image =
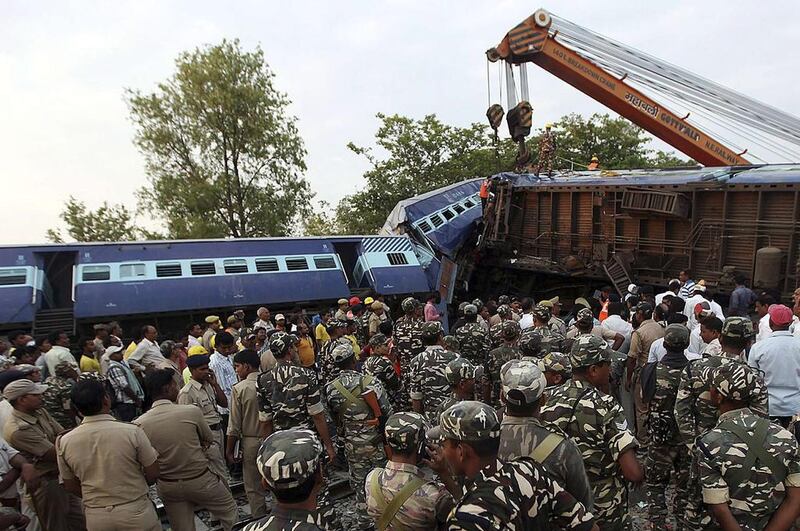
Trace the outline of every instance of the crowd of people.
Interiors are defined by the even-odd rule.
[[[231,476],[240,472],[252,519],[245,530],[343,529],[343,517],[331,494],[331,470],[346,469],[356,501],[356,512],[345,516],[356,529],[584,529],[621,530],[630,528],[629,489],[644,486],[648,520],[653,529],[790,529],[800,514],[800,455],[793,424],[800,407],[800,289],[789,308],[768,293],[754,293],[740,278],[724,311],[701,280],[694,282],[686,270],[660,294],[632,284],[621,296],[609,287],[576,299],[564,314],[559,297],[540,300],[502,295],[485,302],[477,298],[457,305],[448,331],[435,294],[424,302],[409,296],[393,309],[380,297],[342,299],[327,312],[272,316],[267,308],[259,308],[253,321],[241,310],[188,325],[184,334],[167,339],[149,324],[130,342],[117,322],[94,325],[94,335],[72,343],[64,331],[38,339],[18,330],[0,344],[0,529],[87,530],[161,530],[149,487],[154,483],[172,530],[195,530],[195,510],[206,509],[225,531],[237,524],[237,507],[230,488]]]

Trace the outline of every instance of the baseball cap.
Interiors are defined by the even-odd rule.
[[[354,356],[355,354],[353,349],[352,344],[339,344],[332,350],[331,354],[331,358],[334,363],[337,364],[341,363]]]
[[[122,346],[114,345],[112,345],[107,348],[105,352],[106,355],[111,355],[120,352],[124,350]]]
[[[282,314],[277,314],[275,317],[275,321],[285,320],[285,316]]]
[[[734,316],[726,318],[723,324],[721,335],[730,338],[737,338],[752,339],[755,335],[752,321],[749,318]]]
[[[205,318],[205,322],[208,324],[212,324],[220,321],[220,317],[216,315],[210,315]]]
[[[610,361],[611,357],[610,351],[607,344],[604,340],[593,335],[586,334],[577,337],[574,342],[570,354],[570,363],[573,368],[583,367],[587,367],[598,363]]]
[[[592,311],[588,308],[583,308],[579,310],[576,316],[576,324],[579,323],[585,325],[591,325],[594,321],[594,317]]]
[[[232,324],[241,319],[235,315],[230,315],[227,319],[227,323],[230,324]]]
[[[689,346],[690,340],[690,333],[688,328],[681,324],[671,324],[666,327],[664,337],[664,347],[683,351]]]
[[[456,352],[460,352],[460,343],[457,337],[450,335],[446,335],[442,340],[444,347],[448,350]]]
[[[546,306],[540,303],[535,306],[532,312],[533,316],[543,321],[549,321],[551,314],[551,307]]]
[[[399,412],[391,415],[386,421],[385,430],[386,443],[392,448],[397,451],[406,454],[418,451],[421,446],[426,441],[425,436],[426,432],[430,427],[423,415],[413,412]]]
[[[653,314],[654,309],[652,304],[648,302],[641,302],[636,305],[636,311],[644,313],[648,317]]]
[[[14,369],[8,369],[0,372],[0,391],[4,390],[7,385],[16,380],[25,378],[25,375],[21,371]]]
[[[343,298],[341,298],[337,301],[337,305],[341,306],[342,305],[346,305],[348,304],[348,300]]]
[[[283,332],[276,332],[270,337],[269,344],[269,350],[274,354],[281,356],[286,354],[294,342],[290,334]]]
[[[501,388],[507,402],[514,405],[532,405],[541,397],[547,384],[546,377],[534,361],[518,359],[510,361],[503,365],[500,372]]]
[[[453,405],[443,412],[440,418],[440,425],[444,438],[460,441],[478,441],[500,437],[500,423],[495,409],[484,403],[476,401],[462,401]]]
[[[389,339],[385,335],[381,333],[375,333],[369,340],[369,345],[372,347],[385,345],[389,343]]]
[[[516,321],[512,320],[508,320],[503,322],[502,321],[500,333],[503,339],[508,340],[513,340],[519,337],[521,333],[521,327]]]
[[[566,378],[571,374],[571,366],[568,355],[564,353],[555,351],[545,354],[538,363],[540,369],[544,372],[551,372],[560,374]]]
[[[437,337],[441,334],[443,334],[443,329],[441,323],[438,321],[428,321],[423,324],[421,328],[421,338],[424,340],[429,340]]]
[[[467,304],[464,308],[463,312],[465,316],[470,315],[477,315],[478,313],[478,309],[476,305],[472,304]]]
[[[411,311],[416,309],[419,303],[414,297],[407,297],[402,301],[401,306],[402,310],[407,313]]]
[[[207,354],[195,354],[197,355],[188,356],[186,362],[187,367],[192,368],[196,368],[205,365],[209,364],[210,360],[210,356]]]
[[[318,470],[323,452],[323,447],[315,433],[310,430],[293,428],[275,432],[266,438],[259,448],[256,464],[260,473],[271,489],[280,490],[293,488],[302,484]]]
[[[445,378],[450,385],[456,385],[464,380],[475,379],[477,375],[478,368],[467,359],[463,357],[458,357],[447,364],[445,368]]]
[[[8,400],[14,400],[28,394],[43,394],[48,387],[48,385],[38,384],[26,378],[16,380],[6,385],[3,391],[3,396]]]
[[[532,328],[528,328],[523,334],[520,342],[519,347],[523,354],[529,356],[537,357],[541,354],[542,334]]]
[[[504,305],[500,305],[497,309],[497,314],[502,317],[508,317],[512,314],[511,307],[506,304],[502,304]]]
[[[348,300],[350,306],[354,306],[361,303],[360,297],[354,296]]]
[[[737,401],[748,402],[753,396],[759,387],[756,375],[750,367],[742,363],[733,361],[724,363],[716,368],[711,380],[711,387],[726,398]]]
[[[793,313],[791,309],[784,305],[780,304],[773,304],[768,307],[769,320],[778,326],[784,326],[790,324],[793,320]]]

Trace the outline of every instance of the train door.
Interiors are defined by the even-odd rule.
[[[348,285],[351,291],[360,288],[358,284],[360,279],[356,278],[354,273],[359,255],[361,242],[359,241],[347,241],[343,242],[334,242],[333,245],[335,251],[339,257],[347,279]]]
[[[78,254],[74,251],[57,251],[53,252],[36,253],[38,260],[42,264],[44,272],[43,285],[43,297],[42,304],[35,317],[34,330],[37,335],[44,334],[57,330],[63,330],[74,334],[74,270]]]

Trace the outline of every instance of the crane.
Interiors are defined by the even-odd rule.
[[[752,164],[743,156],[748,150],[737,150],[688,121],[689,114],[678,115],[628,82],[628,76],[662,94],[694,103],[714,116],[737,124],[741,122],[754,129],[754,138],[766,142],[764,133],[775,136],[789,145],[800,146],[800,120],[766,105],[736,93],[718,85],[673,66],[609,40],[562,19],[558,19],[542,8],[508,32],[499,44],[485,52],[490,62],[504,61],[509,65],[535,64],[576,88],[706,166],[735,166]],[[521,80],[527,88],[527,76]],[[785,151],[794,154],[790,147]]]

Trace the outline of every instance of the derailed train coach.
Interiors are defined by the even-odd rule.
[[[800,226],[800,165],[768,165],[756,167],[699,168],[686,169],[577,172],[553,177],[505,173],[492,177],[494,197],[480,230],[477,273],[470,277],[476,289],[489,287],[519,294],[557,294],[573,288],[576,295],[600,284],[612,284],[622,292],[630,282],[662,288],[682,270],[688,270],[695,280],[703,279],[713,292],[725,295],[734,287],[734,275],[743,274],[756,288],[771,290],[788,301],[799,282],[798,230]]]
[[[192,320],[200,321],[209,313],[228,314],[232,308],[252,309],[268,304],[274,309],[319,309],[341,298],[372,293],[390,296],[421,295],[431,291],[428,268],[420,262],[415,243],[406,236],[353,236],[322,238],[274,238],[133,242],[0,247],[0,322],[4,329],[26,328],[40,334],[59,329],[70,331],[88,331],[91,324],[116,319],[128,328],[151,322],[165,330],[180,331]]]

